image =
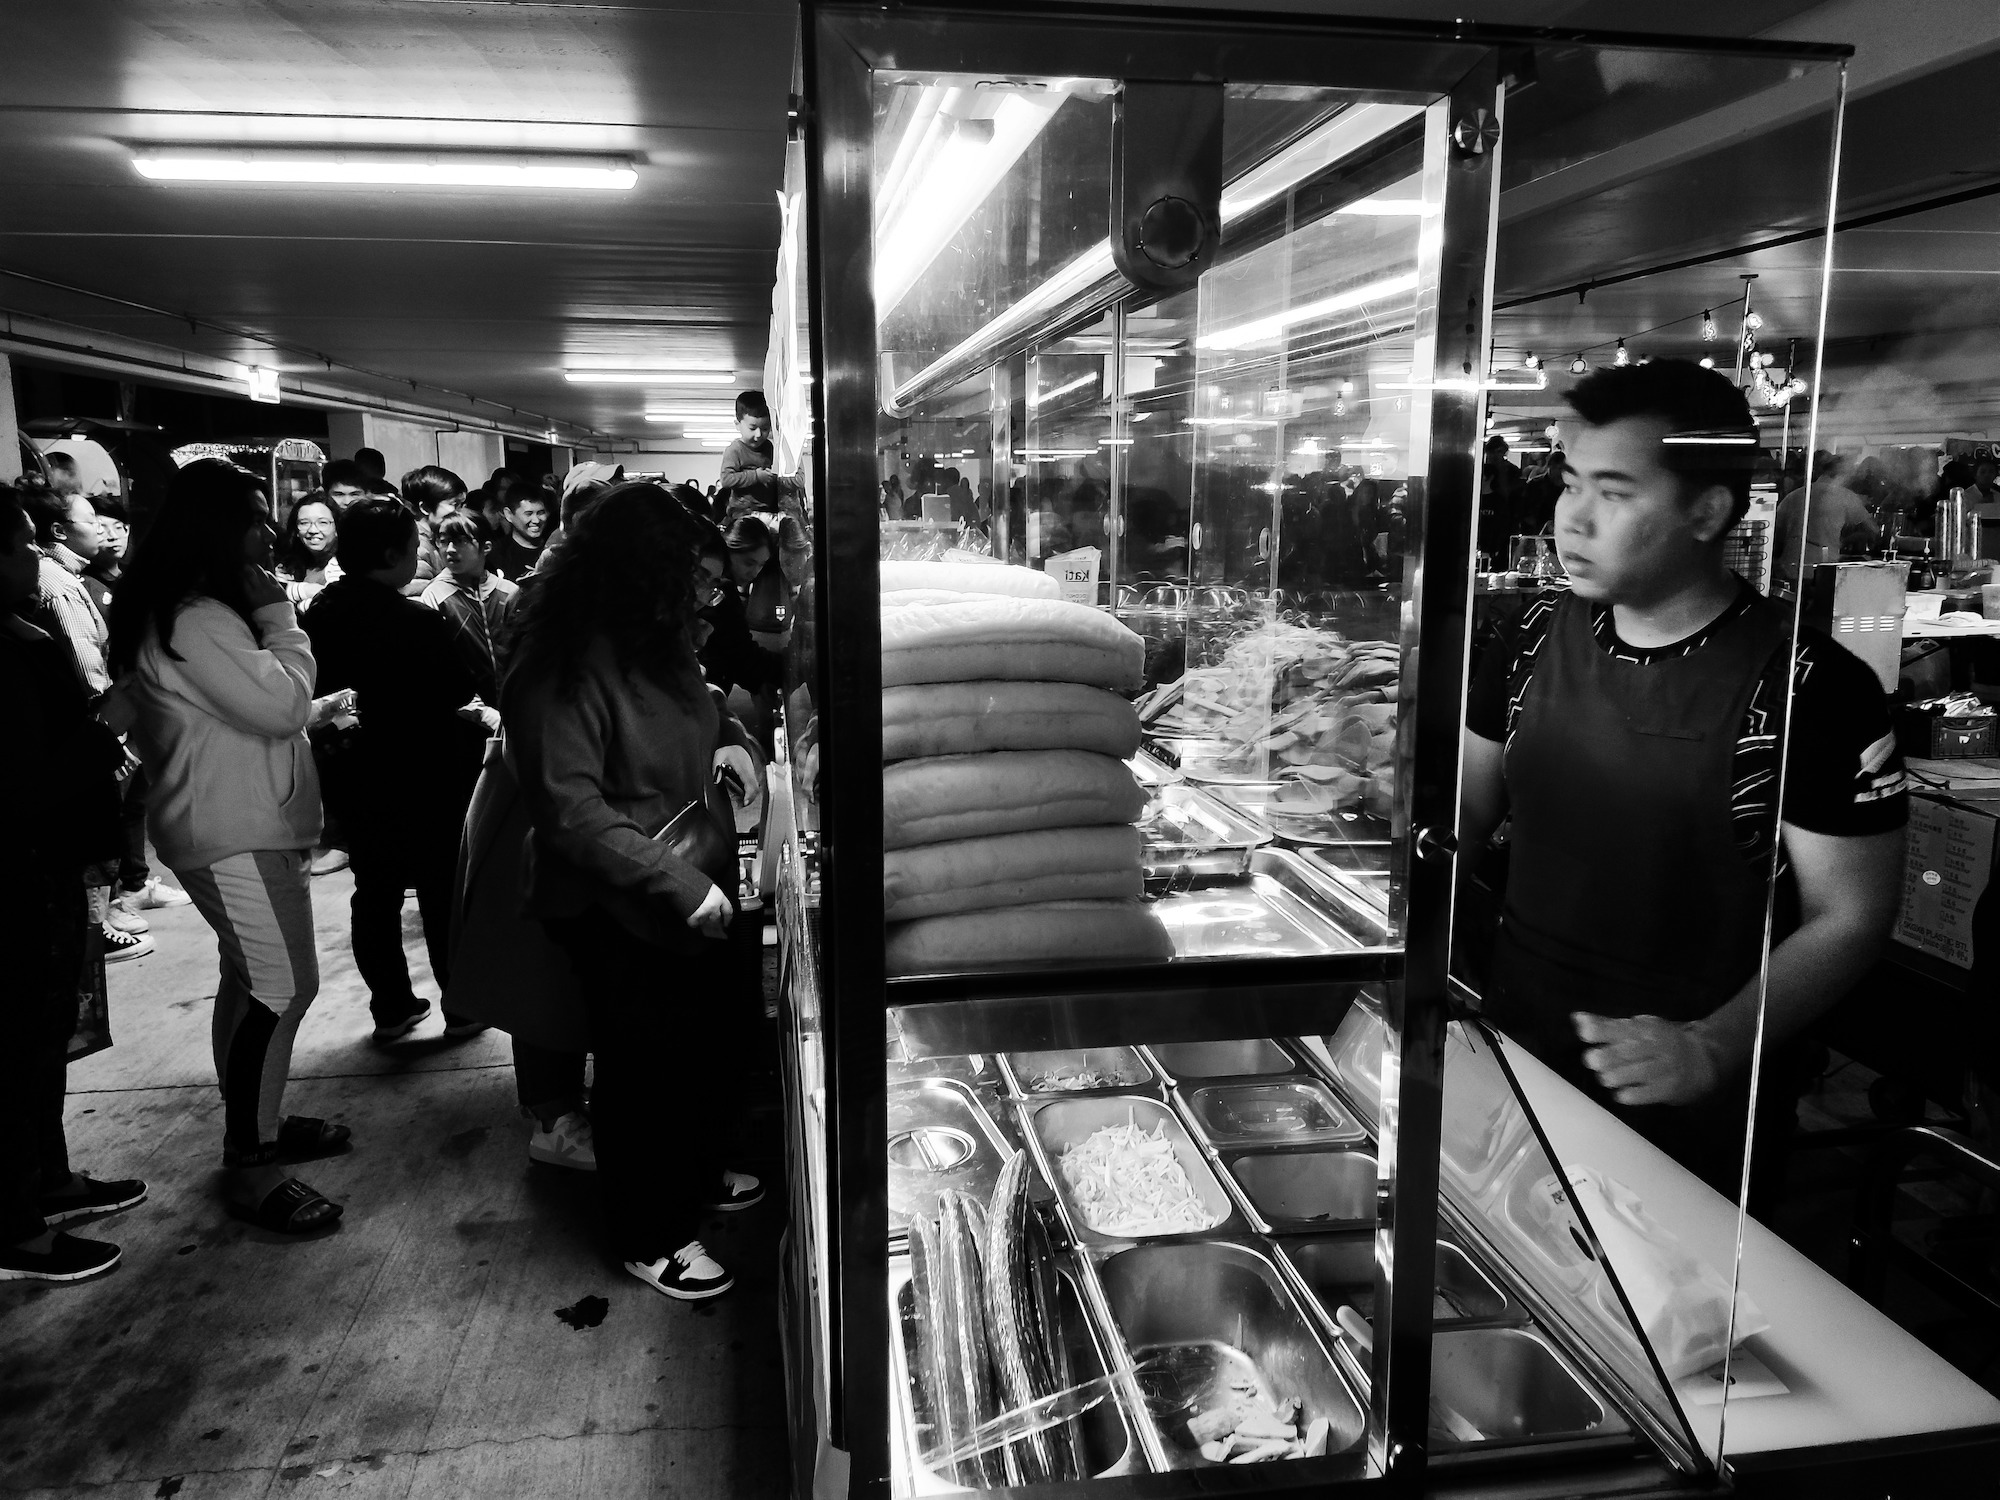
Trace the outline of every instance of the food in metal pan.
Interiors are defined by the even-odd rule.
[[[1121,1238],[1197,1232],[1212,1228],[1222,1220],[1199,1197],[1162,1127],[1150,1134],[1128,1119],[1127,1124],[1104,1127],[1062,1153],[1058,1164],[1071,1200],[1088,1228],[1096,1233]]]
[[[1017,1152],[1003,1167],[989,1206],[985,1244],[985,1306],[987,1341],[1004,1408],[1018,1409],[1066,1388],[1070,1383],[1053,1301],[1045,1301],[1041,1284],[1042,1264],[1050,1259],[1046,1241],[1031,1232],[1040,1227],[1028,1199],[1029,1164],[1025,1153]],[[1074,1436],[1068,1424],[1057,1424],[1013,1441],[1005,1454],[1019,1482],[1036,1483],[1080,1477]]]
[[[1305,626],[1260,624],[1229,646],[1218,666],[1191,668],[1181,680],[1177,697],[1158,696],[1146,725],[1153,735],[1201,742],[1201,750],[1183,754],[1183,767],[1192,770],[1197,763],[1218,772],[1312,783],[1293,800],[1300,814],[1387,809],[1387,786],[1393,775],[1401,649],[1393,642],[1347,643],[1331,631]]]
[[[1271,1396],[1250,1360],[1237,1350],[1215,1343],[1193,1343],[1152,1350],[1140,1365],[1140,1380],[1154,1413],[1168,1422],[1168,1430],[1211,1463],[1244,1465],[1266,1461],[1324,1455],[1331,1433],[1327,1418],[1305,1419],[1299,1396]]]
[[[931,1280],[934,1289],[932,1337],[940,1364],[938,1374],[948,1408],[954,1442],[962,1441],[999,1413],[985,1331],[983,1263],[980,1248],[985,1229],[985,1214],[977,1202],[960,1192],[940,1192],[937,1252]],[[998,1453],[984,1453],[962,1462],[956,1471],[959,1481],[972,1487],[990,1487],[1008,1482],[1004,1461]]]

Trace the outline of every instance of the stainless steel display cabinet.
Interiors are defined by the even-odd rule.
[[[1566,1173],[1577,1153],[1542,1117],[1589,1118],[1455,999],[1450,975],[1456,822],[1483,422],[1497,379],[1488,350],[1504,164],[1518,137],[1529,176],[1544,178],[1674,122],[1815,77],[1829,82],[1804,113],[1837,120],[1840,47],[1761,46],[1178,10],[806,4],[798,74],[800,135],[787,192],[802,195],[816,574],[798,602],[778,831],[793,1208],[786,1272],[789,1380],[801,1493],[926,1494],[964,1487],[1148,1495],[1501,1483],[1512,1493],[1627,1493],[1714,1485],[1718,1453]],[[1013,722],[1115,687],[1136,698],[1145,748],[1086,751],[1090,828],[1137,819],[1141,854],[1104,891],[1099,867],[1011,870],[1006,921],[954,927],[888,830],[885,741],[885,661],[966,593],[1024,596],[1082,633],[1023,668],[1004,629],[982,647],[1010,688],[941,759],[968,805],[966,767],[1033,743]]]

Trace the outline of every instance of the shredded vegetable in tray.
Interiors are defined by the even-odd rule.
[[[1104,1127],[1062,1153],[1058,1165],[1076,1208],[1091,1231],[1115,1238],[1197,1232],[1214,1227],[1224,1216],[1212,1212],[1199,1198],[1162,1127],[1153,1133],[1144,1132],[1130,1118],[1126,1124]]]

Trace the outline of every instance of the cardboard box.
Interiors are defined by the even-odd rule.
[[[1893,934],[1897,942],[1969,972],[1976,959],[1975,911],[1988,889],[1994,867],[1996,832],[2000,832],[2000,801],[1980,802],[1920,793],[1911,796],[1906,841],[1903,898]]]

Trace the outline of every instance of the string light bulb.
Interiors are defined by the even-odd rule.
[[[1617,342],[1614,357],[1614,364],[1618,366],[1627,366],[1630,362],[1630,357],[1624,341],[1621,337]]]
[[[1761,329],[1764,325],[1764,321],[1760,313],[1753,311],[1747,314],[1744,319],[1744,326],[1753,332]]]
[[[1578,352],[1573,359],[1569,367],[1571,374],[1581,375],[1587,372],[1588,366],[1582,354]]]
[[[1699,363],[1702,368],[1713,370],[1716,362],[1712,356],[1704,356],[1700,359]]]
[[[1542,360],[1531,350],[1524,355],[1523,366],[1531,371],[1540,370],[1542,366]]]
[[[1706,309],[1703,311],[1700,337],[1705,342],[1713,342],[1719,337],[1719,331],[1711,310]]]

